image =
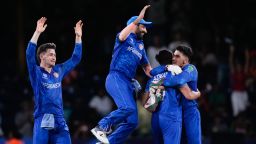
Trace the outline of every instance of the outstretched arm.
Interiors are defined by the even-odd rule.
[[[69,59],[65,62],[62,64],[63,71],[64,73],[63,77],[64,76],[70,71],[81,61],[82,53],[82,28],[83,24],[81,20],[79,20],[76,24],[75,28],[74,26],[75,36],[76,34],[75,41],[75,47],[72,55],[70,59]]]
[[[136,28],[141,19],[143,19],[145,14],[145,11],[148,10],[146,9],[150,7],[150,5],[146,5],[141,11],[139,15],[136,20],[127,26],[120,32],[119,39],[121,41],[125,41],[126,39],[133,30],[134,32]]]

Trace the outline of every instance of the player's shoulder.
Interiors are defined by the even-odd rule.
[[[53,68],[53,69],[55,72],[59,72],[60,71],[62,66],[64,65],[62,64],[56,64]]]
[[[195,65],[191,64],[189,64],[185,67],[184,71],[191,73],[192,72],[197,72],[197,67],[196,69]]]
[[[34,69],[36,73],[40,73],[42,68],[37,64],[35,65],[35,69]]]

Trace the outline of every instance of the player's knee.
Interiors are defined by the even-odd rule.
[[[129,115],[126,122],[127,122],[132,129],[135,129],[138,125],[138,116],[137,109],[132,107],[127,107],[123,109],[124,112]]]

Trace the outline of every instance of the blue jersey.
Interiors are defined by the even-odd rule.
[[[80,43],[76,43],[75,46],[74,51],[71,58],[65,62],[61,64],[55,65],[52,69],[50,73],[49,73],[42,68],[36,64],[36,44],[31,42],[29,42],[26,52],[26,57],[29,75],[30,80],[34,93],[34,99],[35,103],[34,112],[34,117],[37,117],[42,115],[46,113],[50,113],[53,114],[58,117],[58,116],[63,117],[64,111],[63,113],[62,93],[61,82],[64,76],[69,72],[80,62],[82,54],[82,44]]]
[[[144,47],[144,45],[143,40],[139,40],[136,35],[137,34],[131,33],[127,38],[125,41],[121,42],[118,37],[120,35],[118,34],[115,41],[114,51],[113,49],[112,59],[110,67],[110,71],[117,71],[122,73],[127,77],[130,79],[135,77],[133,76],[135,76],[138,65],[142,65],[149,64]]]
[[[169,71],[169,73],[164,81],[164,86],[170,87],[175,86],[181,86],[187,84],[193,91],[197,91],[197,90],[198,72],[195,66],[191,64],[187,64],[181,69],[183,70],[182,73],[175,76],[173,76]],[[182,102],[183,108],[187,108],[191,106],[197,106],[197,104],[196,100],[187,100],[183,95],[182,100]]]
[[[169,114],[173,112],[177,112],[177,111],[181,110],[180,100],[181,96],[181,94],[178,89],[177,89],[170,87],[166,87],[165,91],[166,91],[164,96],[164,100],[160,102],[160,104],[158,108],[157,107],[157,112],[164,114]],[[168,74],[168,72],[164,72],[156,75],[150,79],[148,81],[146,86],[146,90],[144,91],[148,92],[149,90],[149,85],[150,85],[152,81],[159,81],[159,80],[164,78],[165,79]]]

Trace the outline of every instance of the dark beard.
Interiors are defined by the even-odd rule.
[[[138,33],[136,34],[138,39],[138,40],[142,40],[144,36],[144,34],[143,36],[141,31],[140,33]]]

